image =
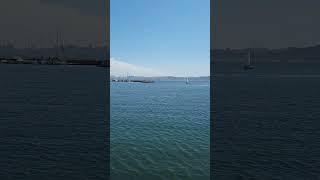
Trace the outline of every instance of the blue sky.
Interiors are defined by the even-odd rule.
[[[142,71],[146,70],[146,75],[150,76],[155,75],[198,76],[209,75],[210,70],[209,67],[210,58],[209,53],[210,43],[210,16],[210,11],[209,0],[110,0],[111,16],[110,28],[111,42],[111,73],[125,74],[130,73],[133,75],[140,75],[135,72],[142,68]],[[134,67],[136,71],[131,72],[130,67]],[[117,68],[122,65],[126,66],[128,70],[124,67]],[[119,72],[121,71],[130,71],[128,72]]]

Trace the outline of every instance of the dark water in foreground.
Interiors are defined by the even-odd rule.
[[[320,102],[320,64],[303,64],[299,63],[285,64],[268,63],[270,64],[257,64],[254,70],[247,72],[243,72],[241,68],[241,64],[216,64],[215,68],[216,76],[213,83],[215,96],[213,138],[213,150],[212,148],[213,162],[212,171],[213,179],[223,179],[230,180],[237,179],[306,179],[311,180],[320,179]]]
[[[248,72],[243,72],[240,64],[217,64],[215,68],[216,75],[213,82],[215,96],[213,136],[213,159],[212,174],[214,179],[260,179],[320,179],[320,115],[319,111],[320,97],[320,64],[280,64],[271,63],[267,64],[256,64],[256,69]],[[35,180],[40,179],[105,179],[107,170],[107,144],[105,116],[105,89],[105,73],[102,68],[90,67],[37,66],[29,65],[0,65],[0,179],[25,179]],[[186,87],[183,82],[161,82],[152,84],[121,83],[111,84],[111,180],[143,179],[209,179],[209,82],[198,82]]]
[[[17,179],[36,180],[53,179],[66,180],[75,179],[79,180],[86,179],[106,179],[107,171],[107,144],[105,116],[106,111],[105,88],[105,81],[106,73],[104,68],[77,66],[72,67],[56,66],[14,65],[0,65],[0,179]]]
[[[210,157],[209,150],[209,126],[210,122],[209,117],[209,81],[191,82],[191,85],[187,85],[183,82],[158,82],[149,84],[133,83],[111,83],[111,90],[111,180],[166,180],[170,179],[193,180],[208,180],[210,171],[209,162]]]

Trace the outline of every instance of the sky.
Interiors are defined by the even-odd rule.
[[[110,29],[111,75],[125,75],[125,74],[140,76],[208,76],[210,71],[209,67],[210,59],[210,0],[163,0],[159,1],[149,0],[110,0],[110,6],[111,10],[110,17]]]
[[[209,67],[210,11],[209,0],[110,0],[111,6],[111,60],[114,65],[110,72],[121,75],[132,72],[137,75],[151,75],[200,76],[209,74]],[[319,0],[230,0],[213,0],[212,18],[214,30],[211,34],[212,48],[246,48],[250,47],[273,48],[298,47],[310,46],[320,44],[320,22]],[[35,43],[38,47],[53,46],[57,29],[61,32],[63,40],[68,44],[74,44],[101,43],[106,30],[103,29],[105,12],[104,4],[106,0],[0,0],[0,44],[9,40],[22,48],[29,41]],[[123,66],[129,68],[124,70]]]

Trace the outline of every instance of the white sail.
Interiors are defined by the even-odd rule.
[[[186,84],[189,84],[189,79],[190,78],[186,77]]]

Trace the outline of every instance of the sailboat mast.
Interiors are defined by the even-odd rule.
[[[57,29],[56,34],[56,57],[60,56],[59,55],[59,33]]]
[[[248,65],[252,64],[251,63],[251,54],[249,49],[248,54]]]
[[[64,40],[62,38],[62,34],[60,31],[59,36],[60,47],[59,48],[61,52],[61,56],[60,54],[61,57],[59,58],[64,59],[64,55],[65,51],[64,46]]]

